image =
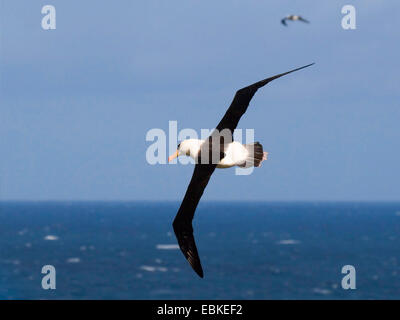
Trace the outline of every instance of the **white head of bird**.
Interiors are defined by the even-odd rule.
[[[178,143],[178,147],[175,153],[171,155],[168,159],[168,162],[170,162],[174,159],[181,155],[193,157],[191,158],[196,159],[199,153],[201,145],[204,141],[205,140],[193,139],[186,139],[188,140],[183,140],[179,145]]]

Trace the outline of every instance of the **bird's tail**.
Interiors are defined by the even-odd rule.
[[[262,162],[267,159],[268,153],[263,151],[263,146],[258,142],[254,142],[256,143],[245,144],[244,146],[247,150],[248,151],[248,155],[246,160],[240,167],[248,168],[249,167],[260,167]]]

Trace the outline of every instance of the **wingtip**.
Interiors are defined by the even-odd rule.
[[[203,271],[200,259],[193,234],[193,230],[192,226],[190,222],[183,222],[175,218],[173,224],[173,228],[181,251],[193,270],[200,278],[204,277]]]
[[[312,63],[298,68],[279,74],[278,74],[269,78],[262,80],[252,85],[254,86],[258,89],[264,86],[268,83],[276,79],[286,75],[300,70],[311,66],[315,64],[315,62]]]
[[[304,66],[297,69],[295,70],[298,70],[309,67],[315,64],[315,62],[313,62],[309,64]]]
[[[200,262],[200,260],[198,265],[192,265],[191,263],[192,268],[195,272],[200,278],[204,278],[204,275],[202,267]]]
[[[295,72],[311,66],[315,64],[315,62],[314,62],[312,63],[311,63],[307,65],[294,69],[284,73],[280,74],[274,77],[279,77]]]

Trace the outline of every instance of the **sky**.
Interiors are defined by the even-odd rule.
[[[392,16],[400,10],[400,2],[395,0],[314,1],[308,0],[250,1],[225,1],[161,0],[100,2],[96,1],[22,1],[0,0],[0,200],[182,200],[193,171],[192,165],[148,164],[145,152],[153,142],[145,141],[148,130],[159,128],[168,132],[169,121],[177,121],[178,130],[190,128],[197,130],[214,128],[227,109],[236,90],[264,78],[313,62],[314,66],[275,81],[258,91],[237,128],[254,129],[256,141],[261,141],[270,158],[250,175],[237,176],[234,169],[216,170],[204,194],[203,200],[304,201],[400,201],[400,74],[400,21]],[[356,30],[343,30],[341,8],[348,3],[356,8]],[[56,30],[42,30],[43,5],[53,5],[56,10]],[[286,28],[280,24],[280,19],[291,13],[302,15],[312,23],[292,22]]]

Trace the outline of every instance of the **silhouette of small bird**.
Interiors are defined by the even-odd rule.
[[[298,15],[291,15],[287,16],[281,20],[281,22],[284,26],[288,26],[287,25],[286,21],[288,20],[295,21],[301,21],[307,23],[309,23],[309,21],[305,19]]]

